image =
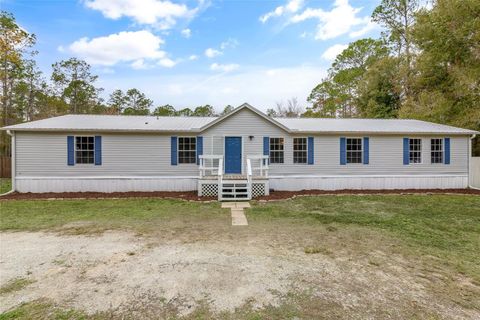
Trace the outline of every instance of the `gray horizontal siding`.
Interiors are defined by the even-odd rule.
[[[29,133],[20,132],[16,133],[17,152],[16,167],[18,176],[198,176],[197,164],[180,164],[176,166],[171,166],[170,147],[170,136],[162,135],[136,134],[100,134],[102,138],[102,166],[87,164],[77,164],[73,166],[67,166],[67,135],[74,135],[74,133]]]
[[[430,140],[434,136],[415,136],[415,138],[422,138],[423,158],[423,164],[403,165],[403,136],[370,136],[370,165],[356,164],[340,165],[340,136],[332,135],[314,135],[314,165],[300,164],[293,164],[293,137],[307,137],[303,135],[292,135],[248,110],[242,110],[237,114],[217,124],[203,133],[206,148],[205,153],[211,152],[212,141],[218,141],[214,136],[243,136],[244,155],[258,155],[263,154],[263,137],[283,137],[285,141],[285,164],[270,164],[270,175],[384,175],[407,174],[468,174],[468,137],[451,137],[451,165],[430,164]],[[251,141],[248,136],[254,136]]]
[[[403,136],[370,136],[370,165],[356,164],[340,165],[339,156],[339,136],[327,135],[314,135],[314,165],[293,164],[293,136],[250,111],[245,109],[219,123],[200,134],[204,137],[204,154],[217,154],[223,152],[222,136],[242,136],[244,148],[243,156],[263,154],[263,136],[285,137],[285,163],[270,165],[270,176],[291,175],[403,175],[468,174],[468,136],[451,136],[451,165],[430,164],[430,136],[423,136],[423,164],[403,165]],[[74,135],[75,133],[56,133],[16,132],[17,153],[16,164],[17,176],[78,176],[198,176],[198,167],[194,164],[170,166],[170,135],[148,134],[102,134],[102,166],[86,165],[67,166],[67,135]]]

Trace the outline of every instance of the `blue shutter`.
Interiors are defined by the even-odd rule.
[[[363,156],[363,164],[369,164],[369,137],[364,137],[363,140],[363,147],[364,151]]]
[[[102,163],[102,141],[101,136],[95,136],[94,151],[95,161],[95,165],[101,165]]]
[[[340,140],[340,164],[342,165],[346,165],[346,139],[345,137],[341,137]]]
[[[172,136],[171,139],[171,165],[177,165],[177,138],[176,136]]]
[[[409,157],[409,138],[403,138],[403,164],[405,165],[409,165],[410,162]]]
[[[269,156],[270,151],[269,148],[269,144],[270,142],[269,137],[263,137],[263,155],[268,156]],[[268,159],[268,163],[270,163],[270,159]]]
[[[444,141],[444,164],[450,164],[450,138],[445,138]]]
[[[269,154],[269,137],[263,137],[263,155],[264,155],[268,156]]]
[[[307,154],[308,162],[309,165],[313,165],[314,163],[314,137],[308,137],[308,141],[307,146],[308,146],[308,150]]]
[[[201,136],[197,136],[196,147],[197,159],[197,163],[199,166],[200,162],[199,157],[201,155],[203,155],[203,137]]]
[[[74,136],[67,136],[67,162],[68,166],[72,166],[75,164],[75,160],[74,141]]]

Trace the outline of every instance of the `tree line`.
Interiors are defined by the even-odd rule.
[[[478,130],[480,129],[480,0],[435,0],[428,9],[424,0],[382,0],[372,13],[372,20],[382,27],[381,37],[377,39],[367,38],[352,42],[336,58],[328,71],[328,75],[313,89],[308,99],[311,104],[304,116],[321,117],[409,118],[413,118]]]
[[[153,101],[137,88],[132,88],[125,91],[115,89],[106,99],[102,98],[103,89],[97,86],[98,76],[93,74],[91,67],[87,62],[76,58],[72,58],[54,63],[49,78],[39,70],[34,57],[39,53],[33,49],[36,42],[36,37],[20,27],[11,13],[3,11],[0,14],[0,47],[1,115],[0,126],[6,126],[27,121],[32,121],[67,114],[95,114],[177,116],[213,116],[217,115],[213,105],[202,105],[192,109],[186,108],[177,110],[171,105],[163,105],[155,107]],[[9,154],[10,139],[5,132],[1,132],[0,147],[0,155]],[[220,115],[229,112],[234,108],[228,104]]]
[[[277,103],[275,107],[267,110],[269,116],[298,117],[413,118],[480,130],[480,18],[480,0],[435,0],[430,7],[424,7],[424,0],[382,0],[372,13],[372,19],[383,28],[379,39],[367,38],[354,41],[335,58],[326,76],[312,91],[308,98],[310,105],[305,111],[296,98]],[[11,13],[0,12],[0,36],[1,126],[71,113],[175,116],[212,116],[217,115],[213,107],[209,105],[179,109],[167,104],[155,107],[153,101],[138,89],[115,90],[104,99],[103,89],[96,85],[99,76],[93,74],[89,64],[77,58],[73,58],[53,63],[49,80],[38,68],[35,59],[37,52],[33,49],[37,38],[20,27]],[[10,139],[2,132],[0,152],[5,153]],[[234,109],[228,104],[220,114],[224,114]],[[480,142],[476,148],[480,152]]]

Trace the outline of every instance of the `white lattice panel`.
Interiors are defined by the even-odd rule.
[[[252,186],[252,196],[253,198],[266,195],[265,194],[265,187],[266,187],[265,183],[253,183]]]
[[[218,196],[218,185],[216,184],[203,184],[201,185],[202,191],[202,196],[209,197],[214,197]]]

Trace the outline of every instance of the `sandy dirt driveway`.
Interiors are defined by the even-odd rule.
[[[333,257],[323,254],[308,255],[303,252],[254,242],[229,240],[221,241],[214,240],[197,243],[186,243],[178,241],[166,241],[156,242],[151,239],[125,232],[106,232],[99,236],[67,235],[36,232],[8,232],[0,234],[0,285],[4,285],[13,279],[26,278],[33,282],[21,290],[0,295],[0,313],[11,309],[24,302],[45,298],[58,304],[84,311],[89,314],[115,309],[119,313],[135,305],[140,308],[148,308],[162,304],[175,308],[179,315],[187,315],[201,303],[206,303],[213,312],[232,312],[247,304],[254,308],[281,305],[288,294],[306,294],[324,302],[322,305],[353,316],[372,317],[387,313],[392,318],[402,318],[406,311],[432,312],[446,318],[480,318],[480,314],[461,307],[451,302],[432,297],[424,284],[413,276],[402,256],[382,258],[390,263],[379,268],[354,259]]]

